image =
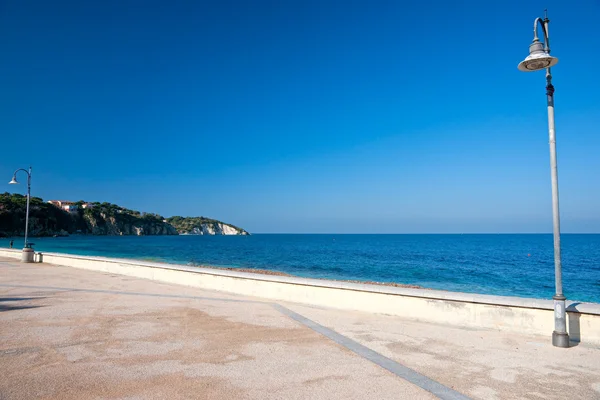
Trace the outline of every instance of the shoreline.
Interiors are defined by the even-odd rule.
[[[543,274],[551,269],[549,257],[539,257],[543,248],[530,258],[525,256],[531,250],[527,247],[517,248],[521,253],[506,257],[500,253],[484,259],[480,254],[473,258],[474,253],[461,253],[462,247],[439,253],[444,257],[438,257],[429,243],[437,243],[426,240],[424,248],[414,250],[419,252],[418,259],[406,261],[399,254],[396,261],[386,258],[377,258],[371,262],[362,252],[354,253],[354,248],[360,248],[364,240],[366,244],[378,242],[396,244],[411,257],[413,249],[405,246],[403,239],[361,239],[343,241],[338,237],[338,243],[331,244],[329,239],[310,238],[306,239],[264,238],[255,243],[244,240],[222,240],[218,237],[188,241],[176,239],[176,236],[159,237],[145,236],[129,237],[89,236],[83,235],[79,237],[61,238],[31,238],[35,242],[34,251],[64,253],[85,256],[101,256],[161,262],[173,265],[194,265],[214,270],[247,272],[265,276],[300,277],[338,282],[373,284],[381,287],[414,288],[502,296],[542,299],[553,298],[546,281],[541,281],[536,274],[531,281],[527,282],[521,278],[516,265],[527,265]],[[580,274],[568,280],[567,297],[578,301],[600,303],[600,298],[593,282],[597,274],[588,262],[581,267],[591,275]],[[285,243],[295,252],[295,242],[312,246],[317,243],[315,256],[324,258],[314,258],[312,253],[301,252],[288,255],[278,247],[280,242]],[[508,270],[507,274],[518,281],[519,285],[510,285],[493,271],[500,264]],[[582,244],[598,244],[598,239],[576,239],[573,249],[580,249]],[[344,252],[333,258],[329,247]],[[535,244],[546,242],[539,238],[523,242]],[[16,239],[14,245],[15,250],[22,248],[22,242]],[[459,264],[455,259],[454,254],[462,254],[464,258]],[[488,242],[496,249],[495,243],[505,243],[495,239]],[[456,277],[451,271],[456,268],[460,271]],[[465,249],[471,251],[473,246],[469,245]],[[486,277],[487,273],[492,275],[490,281]],[[381,253],[374,248],[375,254]]]
[[[495,299],[506,305],[529,308],[522,303],[536,304],[532,308],[553,310],[552,306],[552,300],[540,297],[523,297],[511,295],[493,294],[451,290],[418,286],[418,285],[384,282],[308,277],[289,274],[279,271],[247,268],[221,267],[189,263],[185,264],[174,261],[153,258],[136,258],[114,257],[98,255],[88,255],[69,253],[59,253],[50,251],[36,252],[43,260],[33,261],[33,263],[46,263],[78,268],[104,270],[108,267],[92,268],[82,267],[77,261],[84,263],[105,263],[117,265],[118,269],[130,266],[171,271],[190,272],[202,274],[208,274],[215,277],[248,279],[259,282],[283,283],[332,289],[345,289],[361,292],[382,293],[419,298],[425,298],[443,300],[465,301],[477,304],[487,304],[498,305],[493,301],[489,301],[484,299]],[[20,258],[21,249],[11,249],[0,247],[0,257]],[[575,300],[567,300],[575,306],[584,305],[600,306],[600,302]],[[600,307],[597,312],[594,308],[593,314],[600,315]],[[328,282],[336,284],[331,286]],[[182,284],[187,287],[187,282]],[[577,308],[572,310],[579,312]]]
[[[326,282],[326,281],[364,285],[373,285],[383,287],[405,289],[414,289],[430,291],[443,291],[451,293],[463,293],[475,295],[490,296],[497,296],[513,298],[522,298],[536,300],[544,300],[548,299],[544,297],[526,296],[522,296],[510,294],[504,294],[484,293],[473,291],[464,290],[464,291],[430,287],[413,284],[409,284],[393,282],[381,282],[369,280],[326,278],[296,275],[276,270],[231,267],[223,266],[218,266],[173,260],[168,260],[154,257],[140,258],[119,257],[70,253],[61,253],[81,257],[103,257],[133,261],[162,263],[177,266],[183,266],[208,269],[218,271],[224,271],[248,273],[266,276],[289,278],[308,279]],[[571,301],[595,304],[600,304],[600,301],[580,300],[570,298]]]
[[[277,270],[273,270],[216,266],[205,264],[201,264],[190,262],[185,263],[181,261],[171,260],[167,260],[151,257],[144,257],[140,258],[124,258],[130,260],[144,262],[158,262],[173,265],[184,265],[199,268],[227,271],[251,273],[268,276],[273,276],[297,278],[303,278],[314,279],[324,281],[329,281],[349,283],[373,285],[379,286],[401,288],[428,290],[440,290],[418,285],[393,282],[383,282],[368,280],[344,279],[328,278],[306,277],[291,274]],[[72,253],[63,253],[76,256],[85,257],[104,257],[106,256],[91,255]],[[20,250],[16,247],[13,247],[12,250]],[[113,257],[109,257],[118,259],[121,257]],[[192,235],[195,236],[203,236],[201,235]]]
[[[299,278],[303,278],[303,277],[275,270],[256,269],[248,268],[224,267],[219,267],[202,264],[190,264],[190,266],[209,269],[252,273],[271,276],[278,276]],[[311,277],[310,279],[316,279],[328,281],[344,282],[349,283],[363,284],[385,286],[390,287],[434,290],[430,288],[424,287],[418,285],[390,282],[365,281],[359,280],[350,280],[326,278],[315,278]]]
[[[340,310],[363,312],[401,317],[406,319],[462,327],[480,328],[538,335],[548,335],[554,327],[554,305],[551,299],[506,296],[459,292],[435,289],[427,290],[364,282],[358,283],[331,280],[285,276],[278,272],[240,269],[231,267],[215,268],[116,258],[74,255],[61,253],[44,252],[37,255],[37,263],[44,263],[48,266],[68,267],[139,278],[201,289],[255,297],[256,301],[278,307],[280,301]],[[581,302],[570,300],[565,304],[568,315],[569,331],[574,341],[600,346],[600,303]],[[0,257],[20,260],[22,255],[20,250],[0,250]],[[19,270],[28,271],[36,264],[19,264]],[[51,287],[57,289],[70,290],[64,287]]]
[[[544,297],[526,296],[519,296],[511,294],[504,294],[484,293],[466,290],[460,291],[456,291],[440,288],[427,287],[414,284],[409,284],[393,282],[381,282],[369,280],[346,279],[326,278],[296,275],[290,274],[282,271],[261,269],[229,267],[225,266],[216,266],[192,262],[181,261],[169,259],[163,259],[159,257],[138,257],[136,258],[100,255],[83,254],[77,253],[56,253],[80,257],[101,257],[113,259],[144,262],[161,263],[176,266],[183,266],[208,269],[218,271],[224,271],[248,273],[266,276],[288,278],[309,279],[326,282],[327,281],[363,285],[372,285],[381,287],[405,289],[414,289],[430,291],[446,291],[452,293],[464,293],[476,295],[491,296],[498,296],[514,298],[523,298],[539,300],[544,300]],[[600,304],[600,301],[580,300],[574,300],[574,301],[587,303]],[[0,247],[0,250],[4,249],[11,250],[20,250],[20,247],[14,247],[10,249],[6,247]],[[201,235],[187,235],[190,236],[203,236]],[[172,237],[178,235],[167,235]],[[41,253],[46,251],[35,251]],[[111,236],[114,237],[123,237],[121,236]],[[48,252],[53,253],[53,250]]]

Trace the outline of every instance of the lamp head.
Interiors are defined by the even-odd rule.
[[[544,44],[539,41],[536,37],[529,47],[530,54],[518,65],[518,69],[522,71],[527,72],[536,71],[552,67],[558,63],[558,58],[551,56],[548,51],[544,48]]]
[[[20,183],[16,180],[16,176],[13,176],[12,180],[8,183],[11,184],[16,184]]]

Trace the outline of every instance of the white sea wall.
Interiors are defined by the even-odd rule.
[[[419,321],[471,329],[489,329],[524,334],[544,336],[549,344],[554,325],[553,301],[549,300],[496,296],[422,289],[389,287],[367,284],[294,277],[277,276],[131,260],[49,253],[36,253],[35,262],[43,261],[48,266],[59,265],[143,278],[162,282],[264,298],[269,301],[287,301],[314,306],[383,314]],[[572,341],[600,348],[600,304],[567,301],[568,330]],[[0,249],[0,256],[21,259],[21,250]]]

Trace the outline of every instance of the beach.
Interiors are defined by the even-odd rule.
[[[318,235],[256,235],[247,236],[74,236],[62,238],[32,238],[36,251],[134,259],[182,265],[196,265],[243,270],[261,270],[307,278],[408,285],[439,290],[505,296],[550,299],[554,293],[554,264],[552,235]],[[562,241],[563,273],[564,290],[568,299],[600,303],[600,235],[575,235],[565,234]],[[15,247],[21,246],[21,239],[15,238]]]

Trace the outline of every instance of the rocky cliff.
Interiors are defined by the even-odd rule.
[[[250,235],[247,231],[233,225],[224,223],[220,221],[203,217],[184,217],[176,216],[167,219],[167,222],[175,227],[180,234],[201,235]]]
[[[68,212],[51,204],[45,202],[40,198],[32,197],[30,203],[30,209],[29,230],[30,236],[50,236],[57,235],[62,236],[75,233],[97,235],[176,235],[181,234],[226,235],[248,235],[243,229],[219,221],[201,217],[197,218],[171,217],[175,222],[179,222],[181,226],[172,225],[167,219],[157,214],[147,213],[127,209],[110,203],[93,203],[77,202],[74,212]],[[26,197],[21,195],[5,193],[0,195],[0,236],[24,236],[26,205]],[[83,208],[84,203],[87,207]]]
[[[87,233],[95,235],[135,235],[139,236],[146,235],[177,235],[178,233],[174,227],[164,221],[163,217],[149,214],[141,215],[137,215],[120,210],[113,210],[101,207],[96,207],[91,209],[86,209],[80,212],[81,217],[85,223]]]
[[[190,231],[183,234],[208,235],[247,235],[248,233],[244,231],[239,231],[231,226],[223,223],[213,224],[209,224],[203,223],[199,227],[195,227]]]

